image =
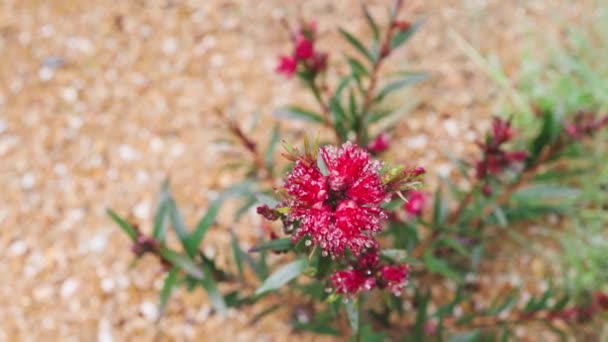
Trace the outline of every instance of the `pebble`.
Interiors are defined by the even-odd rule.
[[[154,321],[157,319],[158,315],[158,308],[157,304],[149,301],[144,301],[140,306],[139,310],[143,317],[150,321]]]
[[[172,55],[173,54],[177,51],[178,47],[178,46],[177,42],[175,38],[168,38],[163,41],[162,48],[163,52],[168,55]]]
[[[25,242],[22,240],[16,240],[9,246],[8,250],[9,256],[13,256],[16,257],[24,255],[27,250],[27,246]]]
[[[43,67],[39,69],[39,71],[38,75],[40,80],[44,82],[46,82],[52,79],[54,75],[54,73],[53,69],[45,66],[43,66]]]
[[[101,282],[100,286],[103,292],[107,294],[112,292],[113,291],[115,287],[115,283],[113,279],[109,278],[104,278]]]
[[[119,157],[123,160],[126,161],[133,161],[137,159],[138,159],[139,155],[137,151],[135,150],[130,146],[126,144],[121,144],[118,150]]]
[[[140,202],[134,207],[134,213],[136,217],[140,220],[145,220],[149,218],[150,216],[150,205],[149,201],[145,200],[144,200]]]
[[[62,285],[60,291],[60,293],[61,297],[65,299],[71,297],[76,291],[79,285],[78,281],[77,280],[73,278],[68,278],[70,279],[65,280]]]
[[[98,342],[113,342],[112,329],[111,323],[106,319],[101,319],[99,322],[98,326],[97,339]]]
[[[35,185],[36,183],[36,179],[35,175],[31,172],[27,172],[22,176],[21,185],[24,190],[28,190],[32,189]]]

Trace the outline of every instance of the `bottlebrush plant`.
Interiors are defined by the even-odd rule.
[[[392,165],[378,158],[393,146],[388,130],[371,134],[378,122],[399,116],[399,112],[386,107],[382,100],[391,93],[425,78],[423,73],[399,72],[386,80],[381,68],[394,51],[407,41],[420,26],[398,19],[402,1],[397,1],[389,13],[388,24],[381,27],[364,6],[363,11],[373,38],[368,45],[343,29],[339,32],[360,56],[345,58],[351,72],[332,85],[329,80],[331,54],[317,50],[318,33],[313,21],[288,29],[292,44],[291,53],[279,57],[276,73],[299,80],[318,102],[318,111],[290,105],[277,111],[278,117],[319,124],[333,132],[334,141],[304,140],[302,149],[283,141],[283,158],[290,163],[285,170],[274,156],[282,134],[277,124],[264,151],[238,121],[217,110],[225,140],[250,157],[239,159],[247,178],[215,199],[194,229],[187,229],[167,184],[163,184],[152,229],[141,229],[109,210],[110,217],[130,236],[135,257],[152,253],[168,272],[159,298],[161,312],[175,286],[204,287],[216,313],[257,303],[259,310],[252,322],[280,309],[291,313],[293,330],[335,335],[351,334],[357,340],[455,340],[465,341],[508,340],[516,326],[542,323],[561,335],[572,327],[591,323],[608,311],[608,295],[600,289],[591,289],[582,296],[571,297],[567,290],[554,286],[526,299],[521,288],[500,285],[501,291],[483,291],[477,281],[497,253],[506,247],[500,243],[506,234],[525,228],[551,214],[569,217],[578,189],[561,181],[561,176],[585,166],[581,148],[592,148],[593,135],[608,125],[608,116],[589,110],[562,116],[554,107],[538,108],[533,134],[520,134],[509,119],[494,117],[490,129],[479,143],[479,157],[469,161],[450,156],[465,183],[445,178],[433,192],[424,183],[425,169],[420,165]],[[199,248],[206,234],[213,227],[219,208],[225,200],[236,197],[244,202],[234,215],[235,223],[243,224],[242,215],[253,210],[263,218],[259,228],[262,238],[245,251],[237,233],[230,230],[233,267],[221,265]],[[177,249],[165,241],[171,226],[181,244]]]

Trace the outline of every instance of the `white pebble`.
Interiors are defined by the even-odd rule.
[[[157,319],[158,315],[158,309],[156,304],[152,302],[148,301],[144,302],[140,305],[140,312],[144,317],[150,321],[153,321]]]
[[[90,240],[89,245],[90,250],[94,252],[101,252],[106,248],[107,244],[107,239],[106,234],[102,233],[98,233]]]
[[[459,129],[457,124],[455,120],[449,119],[443,122],[443,124],[444,128],[450,137],[456,137],[459,133]]]
[[[46,67],[42,67],[39,71],[39,79],[44,82],[48,81],[52,79],[54,75],[54,71],[50,68]]]
[[[105,293],[110,293],[114,290],[115,286],[115,283],[113,279],[109,278],[104,278],[101,282],[100,286],[101,286],[102,291]]]
[[[10,256],[22,256],[27,250],[27,246],[23,240],[16,240],[18,241],[14,241],[9,247],[8,251]]]
[[[66,298],[70,297],[74,294],[77,289],[79,285],[77,280],[73,278],[70,278],[65,281],[64,282],[61,287],[60,292],[61,297],[65,299]]]
[[[119,148],[118,153],[120,157],[120,158],[126,161],[132,161],[138,158],[138,153],[133,148],[128,145],[124,144],[121,144]]]
[[[36,179],[34,174],[30,172],[28,172],[24,174],[21,181],[22,188],[25,190],[29,190],[33,188],[36,182]]]
[[[97,337],[97,341],[100,342],[113,342],[113,340],[110,322],[106,319],[103,319],[99,321]]]
[[[140,202],[134,207],[134,213],[136,217],[140,220],[144,220],[148,218],[150,214],[150,205],[148,201],[145,200]]]
[[[76,101],[78,98],[78,91],[76,88],[70,87],[66,87],[61,90],[61,95],[62,99],[68,103],[72,103]]]
[[[178,46],[177,42],[175,38],[168,38],[164,40],[162,45],[162,49],[165,54],[170,55],[174,54],[177,50]]]

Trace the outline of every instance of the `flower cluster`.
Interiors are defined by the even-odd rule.
[[[579,140],[587,136],[591,136],[602,128],[608,125],[608,115],[598,117],[597,113],[585,111],[578,111],[575,115],[572,121],[565,123],[564,126],[566,132],[572,139]]]
[[[314,44],[316,37],[316,24],[313,22],[303,26],[292,33],[293,51],[291,55],[284,55],[279,57],[279,62],[275,70],[279,73],[289,77],[293,76],[298,70],[312,75],[316,75],[326,69],[327,63],[327,53],[318,52],[315,48]]]
[[[514,133],[509,122],[497,117],[493,119],[492,132],[487,137],[485,143],[479,143],[480,148],[482,149],[483,155],[482,159],[476,163],[476,177],[481,180],[486,180],[488,176],[496,176],[506,169],[524,161],[528,156],[527,152],[522,150],[518,151],[505,151],[503,145],[512,139]]]
[[[387,214],[379,205],[388,198],[387,187],[382,183],[380,172],[382,166],[380,162],[371,159],[369,153],[347,141],[342,147],[326,146],[319,150],[320,158],[326,170],[322,171],[315,159],[309,156],[302,156],[297,160],[293,169],[287,176],[284,187],[288,197],[285,204],[289,209],[288,221],[298,221],[300,225],[293,235],[293,240],[299,240],[308,235],[314,244],[320,246],[324,251],[333,256],[343,254],[346,249],[358,255],[363,249],[375,247],[377,243],[373,235],[381,230]]]
[[[407,278],[409,269],[407,265],[381,265],[377,249],[372,249],[360,255],[358,260],[351,265],[345,270],[333,273],[329,278],[330,283],[335,293],[339,294],[354,295],[360,292],[368,291],[376,287],[383,289],[387,289],[397,296],[401,294],[402,289],[407,283]]]

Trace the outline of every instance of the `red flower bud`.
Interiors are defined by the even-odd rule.
[[[378,154],[383,152],[389,149],[390,145],[390,137],[388,133],[384,132],[382,132],[373,139],[368,145],[368,150],[372,152],[373,153]]]

